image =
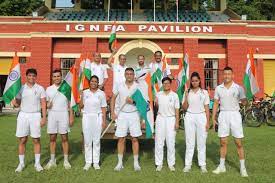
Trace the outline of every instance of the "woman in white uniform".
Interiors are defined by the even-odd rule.
[[[201,88],[201,83],[199,74],[196,72],[192,72],[190,80],[190,89],[186,93],[185,97],[183,101],[183,107],[187,112],[184,119],[185,133],[186,144],[185,163],[185,167],[183,170],[184,172],[188,172],[191,170],[192,162],[195,146],[195,142],[197,139],[198,162],[202,173],[207,173],[206,164],[206,144],[207,134],[209,127],[209,95],[207,91]]]
[[[99,164],[100,156],[100,142],[101,132],[106,126],[106,108],[107,104],[106,101],[106,97],[103,91],[101,91],[98,87],[99,78],[95,75],[91,77],[90,84],[90,89],[83,91],[82,98],[81,97],[80,107],[83,108],[82,129],[84,137],[85,160],[85,165],[83,169],[87,171],[89,170],[92,164],[95,170],[99,170],[100,168]]]

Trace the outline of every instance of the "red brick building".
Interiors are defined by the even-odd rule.
[[[225,22],[163,22],[141,21],[117,21],[117,40],[118,53],[124,53],[127,57],[127,65],[132,66],[137,65],[136,56],[139,54],[144,54],[148,64],[152,59],[153,51],[159,50],[163,52],[172,68],[172,74],[177,75],[178,59],[183,57],[183,53],[187,52],[189,54],[191,71],[198,71],[202,78],[202,82],[205,87],[210,86],[212,90],[216,85],[222,82],[221,74],[220,70],[227,66],[234,68],[236,82],[242,84],[243,77],[247,60],[248,48],[254,50],[255,63],[257,67],[258,80],[260,87],[260,96],[265,92],[271,94],[275,89],[275,22],[265,21],[251,21],[229,20]],[[44,16],[37,17],[0,17],[0,73],[2,82],[4,81],[8,71],[8,64],[16,51],[20,57],[22,73],[25,73],[26,69],[32,67],[38,69],[38,82],[45,87],[49,86],[51,81],[51,71],[56,68],[62,68],[65,72],[75,59],[79,58],[81,53],[85,53],[100,52],[104,62],[110,55],[108,48],[108,40],[113,22],[107,21],[76,21],[50,20]],[[112,73],[110,70],[107,90],[107,94],[111,95]]]

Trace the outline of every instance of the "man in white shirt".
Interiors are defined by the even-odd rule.
[[[155,102],[158,109],[157,116],[155,124],[156,124],[155,135],[155,163],[157,167],[155,171],[161,171],[163,163],[163,151],[165,140],[167,145],[167,160],[170,171],[175,171],[175,145],[176,131],[179,127],[179,99],[177,94],[171,90],[171,86],[172,80],[168,77],[162,78],[163,91],[158,92],[156,96]]]
[[[108,75],[107,70],[104,66],[104,65],[101,64],[101,54],[96,52],[95,54],[94,52],[94,60],[91,64],[91,71],[92,75],[96,75],[99,79],[99,89],[103,91],[104,91],[104,87],[106,82],[108,78]]]
[[[227,149],[228,137],[231,131],[233,137],[236,145],[240,161],[240,173],[243,178],[248,176],[245,166],[245,162],[244,157],[245,156],[243,147],[242,140],[244,136],[243,132],[242,121],[241,115],[239,111],[240,107],[239,106],[239,100],[243,105],[247,105],[247,100],[243,88],[234,82],[233,79],[234,76],[232,68],[228,67],[225,67],[223,72],[224,82],[220,85],[216,87],[214,97],[214,102],[212,120],[213,120],[214,130],[217,123],[216,121],[217,109],[220,104],[220,111],[218,119],[218,135],[220,138],[220,163],[218,167],[212,173],[218,174],[226,172],[225,163],[225,158],[227,153]]]
[[[145,98],[146,96],[147,98],[148,101],[148,86],[145,79],[146,79],[147,72],[148,73],[150,73],[150,68],[145,65],[145,59],[144,55],[138,55],[137,59],[138,63],[138,64],[135,69],[135,79],[139,86],[139,88],[143,94]]]
[[[117,146],[118,150],[118,163],[114,170],[119,171],[123,169],[123,155],[125,147],[125,141],[129,131],[132,138],[132,146],[134,158],[134,171],[139,171],[142,169],[139,165],[138,159],[139,147],[138,137],[142,135],[140,123],[140,117],[134,102],[130,97],[135,92],[137,88],[137,84],[134,80],[134,72],[133,68],[127,68],[125,71],[125,75],[126,81],[114,89],[113,94],[111,101],[111,107],[112,119],[115,120],[117,119],[117,126],[115,136],[118,137],[118,142]],[[115,105],[117,96],[119,96],[118,103],[119,111],[115,111]]]
[[[68,132],[70,132],[69,127],[73,125],[74,118],[72,109],[69,107],[69,103],[66,97],[58,91],[62,81],[62,77],[61,70],[57,69],[52,72],[53,85],[49,86],[46,90],[47,99],[48,117],[47,133],[49,134],[50,138],[50,159],[44,169],[50,169],[57,166],[55,156],[56,144],[57,134],[61,134],[63,152],[64,156],[64,161],[63,165],[66,170],[71,168],[68,158],[69,149],[68,136]]]
[[[20,92],[12,102],[13,106],[18,107],[20,106],[20,111],[17,118],[17,123],[16,136],[19,140],[19,145],[18,149],[19,153],[19,164],[15,171],[16,172],[20,172],[24,169],[25,165],[24,161],[25,153],[25,148],[29,134],[33,141],[34,146],[35,160],[35,168],[37,172],[41,172],[43,169],[40,163],[40,153],[41,147],[40,143],[41,129],[46,123],[46,96],[44,88],[36,83],[37,75],[37,71],[32,68],[26,71],[26,82],[21,88]],[[41,116],[41,108],[42,110],[42,119]]]

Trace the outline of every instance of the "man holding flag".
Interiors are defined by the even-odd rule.
[[[26,78],[27,82],[21,88],[16,98],[12,102],[13,106],[18,107],[20,106],[20,111],[17,118],[17,124],[16,135],[19,140],[19,164],[15,172],[20,172],[24,169],[25,165],[24,160],[25,148],[29,134],[32,138],[34,146],[35,160],[35,168],[37,172],[41,172],[43,169],[40,163],[40,153],[41,147],[40,143],[41,129],[46,123],[46,96],[44,88],[36,83],[37,73],[36,69],[31,68],[26,71]],[[41,116],[41,108],[42,110],[42,119]]]
[[[70,169],[71,167],[68,158],[69,149],[68,136],[68,132],[70,132],[69,127],[73,125],[74,118],[72,109],[70,109],[68,99],[58,91],[62,81],[62,77],[61,70],[57,69],[52,72],[53,85],[52,85],[46,89],[47,100],[48,116],[48,120],[47,131],[50,136],[50,160],[46,165],[45,169],[50,169],[57,166],[56,163],[55,154],[57,134],[58,133],[61,135],[63,152],[64,154],[64,162],[63,164],[65,169]]]
[[[117,146],[118,150],[118,163],[114,170],[117,171],[121,171],[123,168],[123,155],[125,148],[125,141],[129,131],[132,138],[132,146],[134,158],[134,171],[140,171],[141,169],[138,159],[139,150],[139,146],[138,137],[142,135],[140,123],[140,119],[139,114],[137,110],[136,104],[131,97],[136,91],[138,88],[138,86],[134,79],[135,76],[133,68],[126,68],[125,75],[126,81],[122,83],[113,89],[113,95],[111,101],[111,108],[112,120],[117,120],[117,126],[115,136],[118,137],[118,142]],[[117,96],[119,97],[118,102],[119,110],[115,112],[115,105]]]

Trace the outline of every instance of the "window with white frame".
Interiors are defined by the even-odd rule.
[[[75,58],[61,58],[60,60],[61,66],[62,78],[64,79],[66,75],[70,69],[71,67],[75,62]]]
[[[211,89],[215,89],[216,85],[217,87],[218,81],[218,59],[205,59],[204,62],[204,67],[205,83],[205,87],[206,89],[210,88]]]

